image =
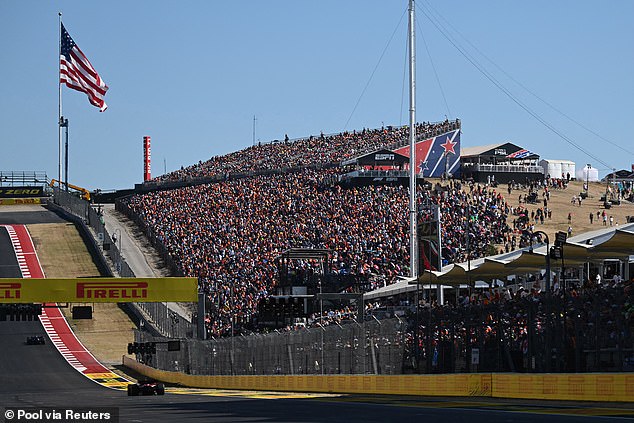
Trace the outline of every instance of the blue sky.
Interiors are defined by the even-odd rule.
[[[57,175],[58,11],[62,11],[65,27],[110,87],[105,99],[110,108],[102,114],[87,102],[86,95],[63,88],[64,115],[70,120],[70,182],[91,189],[126,189],[142,181],[142,136],[152,136],[152,174],[156,175],[249,146],[253,139],[253,115],[257,116],[256,138],[261,141],[323,133],[407,123],[406,57],[407,1],[352,0],[186,1],[0,1],[0,45],[4,54],[0,92],[0,124],[3,131],[0,170],[45,170],[51,179]],[[463,147],[510,141],[548,158],[574,160],[579,168],[590,162],[604,176],[610,167],[629,169],[634,160],[634,118],[634,25],[634,2],[629,0],[581,1],[486,2],[421,0],[417,2],[417,121],[429,121],[460,117],[463,124]],[[455,48],[438,28],[442,30],[516,100],[511,100]],[[585,130],[535,97],[533,93],[592,131]],[[530,116],[516,101],[540,118]],[[539,121],[545,121],[558,135]]]

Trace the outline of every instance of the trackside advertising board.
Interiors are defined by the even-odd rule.
[[[40,204],[42,203],[40,198],[0,198],[0,205],[11,205],[32,204]]]
[[[44,189],[41,187],[25,187],[0,187],[0,198],[17,198],[40,197],[44,197]]]
[[[7,278],[0,279],[0,303],[41,303],[56,302],[89,303],[152,302],[178,301],[185,302],[197,302],[197,278],[179,278],[89,278],[67,279],[19,279]]]

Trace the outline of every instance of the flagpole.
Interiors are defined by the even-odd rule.
[[[417,175],[416,148],[416,116],[415,111],[416,107],[415,88],[415,74],[416,70],[415,65],[415,24],[414,1],[409,0],[409,78],[410,88],[409,92],[410,100],[410,118],[409,125],[410,135],[410,200],[409,204],[410,218],[410,278],[418,278],[419,273],[418,264],[418,258],[419,254],[417,242],[418,242],[417,229],[417,203],[416,199]]]
[[[58,34],[59,38],[59,53],[57,59],[58,76],[57,80],[58,88],[58,152],[58,186],[61,190],[62,154],[62,97],[61,72],[60,64],[61,50],[61,40],[62,16],[62,12],[58,12],[59,22]]]

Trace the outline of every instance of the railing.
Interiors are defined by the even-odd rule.
[[[46,172],[42,171],[0,171],[0,186],[19,186],[42,185],[48,184],[48,178]]]
[[[543,174],[543,169],[541,166],[519,165],[501,165],[483,164],[463,162],[461,164],[463,171],[497,172],[525,173],[538,173]]]
[[[386,178],[384,177],[392,178],[409,177],[409,172],[401,170],[359,170],[348,173],[344,176],[349,177],[377,177]]]
[[[159,333],[168,338],[192,338],[196,336],[196,325],[174,311],[170,309],[166,303],[154,302],[156,303],[134,303],[140,308],[149,316],[149,322]]]
[[[327,169],[339,166],[339,163],[329,163],[325,164],[319,164],[307,166],[289,167],[284,167],[276,169],[265,169],[256,171],[240,172],[236,172],[225,175],[217,175],[201,177],[186,177],[182,179],[174,181],[151,181],[136,185],[135,192],[147,192],[161,190],[175,189],[190,186],[221,182],[231,180],[235,180],[264,175],[269,175],[284,174],[296,172],[306,169],[311,169],[318,170]]]

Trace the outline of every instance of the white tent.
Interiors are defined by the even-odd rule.
[[[550,175],[550,177],[555,178],[565,177],[568,173],[572,179],[576,176],[575,169],[575,162],[567,160],[544,159],[539,161],[539,165],[542,166],[544,172],[544,176]]]
[[[590,182],[594,182],[599,181],[598,169],[597,169],[590,167],[585,166],[585,167],[578,169],[576,173],[576,177],[577,179],[585,182],[586,180]]]

